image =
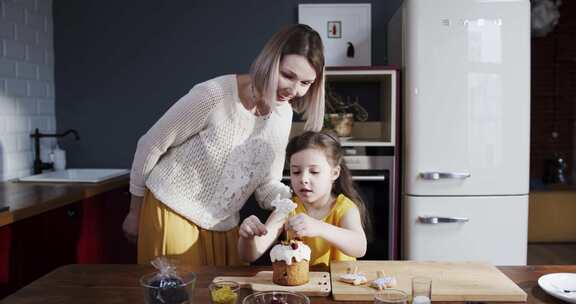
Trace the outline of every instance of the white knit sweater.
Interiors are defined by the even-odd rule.
[[[142,196],[146,187],[162,202],[179,214],[205,229],[225,231],[237,226],[239,222],[239,211],[253,192],[262,207],[269,209],[271,201],[279,194],[284,198],[290,198],[290,189],[280,182],[285,158],[285,148],[288,140],[292,118],[292,109],[288,102],[279,103],[268,117],[257,117],[243,106],[239,98],[236,75],[225,75],[194,86],[189,93],[176,102],[150,130],[139,139],[130,177],[130,190],[133,195]]]

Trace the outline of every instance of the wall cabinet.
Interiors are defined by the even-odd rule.
[[[128,189],[124,188],[108,191],[84,200],[0,227],[0,299],[62,265],[78,263],[136,263],[136,246],[125,240],[123,234],[121,225],[124,217],[128,213],[130,199]]]

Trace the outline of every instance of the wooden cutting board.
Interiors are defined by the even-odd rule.
[[[303,285],[297,286],[284,286],[273,283],[272,278],[272,271],[260,271],[254,276],[220,276],[214,278],[213,282],[224,281],[234,281],[240,284],[241,288],[250,288],[254,291],[291,291],[301,293],[310,296],[326,296],[330,295],[331,287],[330,274],[327,272],[309,272],[309,282]]]
[[[526,293],[495,267],[487,263],[465,262],[452,263],[446,262],[385,261],[358,261],[354,262],[331,262],[331,270],[332,292],[335,300],[340,301],[352,300],[361,301],[373,301],[374,289],[366,285],[355,286],[341,282],[337,280],[340,275],[346,273],[348,267],[358,266],[358,271],[365,274],[370,281],[376,278],[376,271],[381,270],[387,275],[395,276],[398,284],[395,288],[411,294],[411,278],[417,276],[424,276],[432,278],[432,301],[492,301],[525,302],[527,298]]]

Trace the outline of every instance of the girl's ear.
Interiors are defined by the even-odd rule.
[[[332,170],[332,181],[335,181],[340,175],[341,168],[339,165],[335,167]]]

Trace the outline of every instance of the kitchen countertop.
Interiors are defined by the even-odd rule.
[[[0,182],[0,227],[54,209],[112,190],[127,186],[129,182],[129,174],[103,182],[94,184],[90,183],[35,183],[11,181]],[[8,207],[8,210],[2,211],[4,206]]]
[[[143,275],[154,271],[151,265],[89,265],[71,265],[63,266],[57,269],[4,299],[2,303],[8,304],[33,303],[73,303],[77,304],[88,303],[143,303],[143,294],[138,279]],[[548,295],[538,286],[537,281],[539,277],[547,273],[566,272],[576,272],[576,265],[543,266],[504,266],[498,268],[528,294],[527,303],[560,303],[560,301]],[[260,270],[271,270],[270,266],[248,267],[226,267],[204,266],[189,270],[196,272],[197,276],[194,303],[210,303],[209,297],[208,286],[215,276],[234,276],[253,275]],[[311,303],[369,303],[367,302],[336,302],[330,297],[311,297]],[[242,289],[239,297],[245,297],[249,290]],[[433,302],[437,303],[458,303],[456,302]]]

